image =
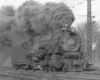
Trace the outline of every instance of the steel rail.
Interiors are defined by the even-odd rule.
[[[28,80],[29,79],[29,80],[45,80],[46,79],[46,80],[65,80],[65,79],[76,79],[76,80],[80,80],[81,79],[81,80],[100,80],[100,77],[96,77],[96,76],[92,77],[92,76],[70,76],[70,75],[56,75],[57,74],[45,75],[45,74],[38,74],[37,73],[30,76],[29,76],[29,74],[19,74],[19,75],[18,74],[13,74],[13,73],[12,74],[9,74],[9,73],[0,73],[1,76],[14,77],[14,78],[22,78],[22,79],[27,79]],[[13,75],[12,74],[13,74]],[[28,75],[28,76],[27,75]]]

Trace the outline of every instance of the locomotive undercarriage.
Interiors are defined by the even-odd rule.
[[[67,53],[61,54],[63,53],[56,53],[50,54],[52,53],[48,54],[38,54],[40,55],[36,54],[38,55],[35,54],[35,55],[32,53],[26,55],[27,59],[27,61],[26,65],[19,65],[19,64],[15,66],[15,68],[20,69],[21,68],[22,69],[26,69],[24,70],[30,69],[36,71],[36,70],[47,71],[61,71],[65,72],[74,71],[82,71],[84,67],[84,60],[83,62],[82,57],[79,52],[79,55],[78,52],[72,52],[68,52],[68,55]],[[73,53],[75,54],[76,55],[70,54]],[[74,53],[76,53],[78,54],[76,54]]]

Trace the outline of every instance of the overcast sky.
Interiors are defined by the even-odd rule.
[[[36,1],[45,4],[43,3],[50,2],[61,2],[62,1],[69,4],[68,6],[73,6],[74,4],[75,7],[72,9],[75,15],[76,20],[74,24],[74,25],[78,23],[77,22],[83,21],[87,19],[86,17],[87,13],[87,1],[85,0],[86,1],[84,2],[85,1],[83,0],[76,0],[76,3],[75,1],[74,3],[75,0],[34,0]],[[93,20],[96,21],[94,20],[99,21],[100,19],[100,0],[92,0],[92,16],[97,16],[91,20]],[[12,5],[16,8],[24,2],[29,0],[0,0],[0,7],[4,5]],[[80,4],[82,5],[77,5],[77,1],[81,1],[83,2],[85,3]],[[73,5],[71,4],[73,3]]]

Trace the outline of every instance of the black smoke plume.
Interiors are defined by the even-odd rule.
[[[11,60],[8,58],[6,58],[10,56],[10,52],[12,48],[10,47],[16,46],[14,45],[20,44],[21,41],[26,39],[31,36],[36,35],[47,34],[49,32],[53,32],[57,29],[58,29],[62,28],[64,24],[68,24],[68,28],[70,28],[71,25],[75,19],[72,10],[63,3],[46,3],[45,5],[38,3],[34,1],[28,1],[24,3],[18,8],[18,9],[14,11],[13,15],[9,15],[7,14],[11,14],[13,13],[2,14],[5,12],[9,12],[7,11],[12,12],[9,10],[7,10],[8,9],[7,7],[6,10],[5,10],[1,11],[0,12],[0,49],[3,49],[1,50],[0,51],[0,57],[1,55],[0,61],[1,59],[0,65],[4,63],[5,64],[10,62],[8,61],[4,61],[7,60]],[[10,9],[12,9],[14,8],[10,8]],[[4,9],[5,9],[5,8],[2,8]]]

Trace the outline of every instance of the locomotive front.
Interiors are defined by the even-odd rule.
[[[68,71],[79,71],[83,70],[84,64],[84,59],[83,54],[81,50],[81,37],[79,33],[73,28],[71,28],[71,29],[67,31],[63,29],[61,32],[54,34],[47,35],[42,38],[40,38],[42,39],[38,41],[36,40],[38,42],[37,53],[34,54],[37,56],[35,59],[37,58],[38,62],[39,62],[39,66],[41,66],[42,70],[55,70],[59,71],[57,70]],[[35,44],[34,47],[36,46]],[[50,37],[51,35],[51,39]]]
[[[71,30],[67,32],[64,33],[62,37],[61,35],[60,45],[62,49],[63,57],[64,61],[63,59],[64,66],[63,64],[63,71],[79,71],[83,70],[84,64],[84,59],[83,52],[81,50],[82,46],[81,45],[81,37],[79,33],[74,29],[76,28],[71,28]]]

